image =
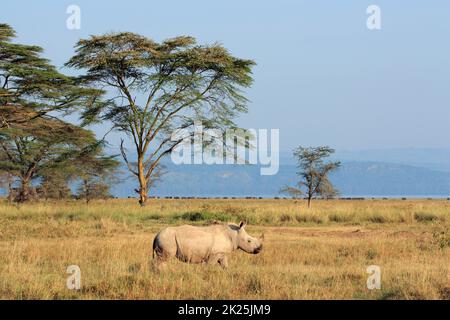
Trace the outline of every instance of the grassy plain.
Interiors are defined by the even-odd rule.
[[[135,200],[112,200],[95,202],[88,205],[77,201],[32,203],[19,206],[0,204],[0,299],[6,299],[441,299],[450,299],[450,235],[450,200],[342,200],[314,201],[311,209],[307,209],[304,201],[287,200],[193,199],[151,199],[146,207],[140,209]],[[215,220],[237,222],[244,219],[248,221],[247,231],[252,235],[265,234],[264,251],[258,255],[249,255],[239,251],[230,256],[228,269],[223,270],[218,266],[184,264],[177,261],[170,262],[166,270],[158,272],[151,268],[151,248],[154,235],[164,226],[182,224],[207,224]],[[81,290],[75,291],[66,289],[66,268],[73,263],[81,268]],[[366,286],[367,277],[366,268],[370,265],[378,265],[381,269],[381,290],[369,290]]]

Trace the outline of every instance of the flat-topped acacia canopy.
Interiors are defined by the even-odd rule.
[[[90,37],[79,41],[76,46],[76,53],[65,65],[87,71],[79,79],[79,83],[91,88],[108,90],[85,110],[83,117],[85,124],[103,121],[111,121],[114,129],[124,132],[132,138],[137,157],[136,164],[129,162],[122,141],[121,148],[123,157],[130,171],[138,178],[140,203],[144,204],[148,195],[148,189],[159,176],[159,161],[182,141],[171,141],[170,136],[175,130],[192,128],[195,121],[201,121],[205,128],[223,129],[236,126],[233,120],[239,113],[246,112],[247,99],[242,95],[242,89],[250,86],[252,82],[251,69],[255,63],[250,60],[240,59],[231,55],[226,48],[218,44],[208,45],[199,45],[194,38],[185,36],[169,39],[159,43],[140,35],[128,32],[123,32]]]

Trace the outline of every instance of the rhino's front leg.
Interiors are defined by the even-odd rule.
[[[218,262],[223,268],[227,268],[228,266],[228,260],[226,255],[221,255],[218,260]]]
[[[216,254],[214,255],[209,257],[209,258],[207,261],[208,264],[213,265],[218,263],[219,264],[224,268],[225,268],[228,266],[227,257],[223,254]]]

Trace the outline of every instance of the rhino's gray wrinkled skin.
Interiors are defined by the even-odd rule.
[[[218,263],[223,267],[227,267],[227,254],[235,250],[240,249],[248,253],[257,254],[262,250],[262,244],[261,239],[254,238],[247,234],[245,230],[246,223],[242,222],[238,225],[234,224],[216,224],[208,226],[194,226],[186,225],[174,227],[168,227],[159,232],[156,236],[153,242],[153,256],[160,262],[165,262],[170,258],[175,257],[183,262],[194,263],[206,263],[213,264]]]

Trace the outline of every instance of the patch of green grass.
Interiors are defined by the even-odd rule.
[[[194,211],[192,212],[186,212],[180,215],[176,216],[176,219],[184,220],[192,222],[203,221],[211,221],[215,220],[219,221],[226,222],[233,220],[231,216],[223,213],[217,212],[216,212]]]
[[[154,220],[158,220],[163,219],[163,216],[160,214],[153,213],[153,214],[144,215],[141,217],[139,218],[143,221]]]
[[[391,288],[393,289],[382,289],[379,296],[378,295],[378,300],[392,300],[403,299],[404,297],[400,289],[396,288]]]

